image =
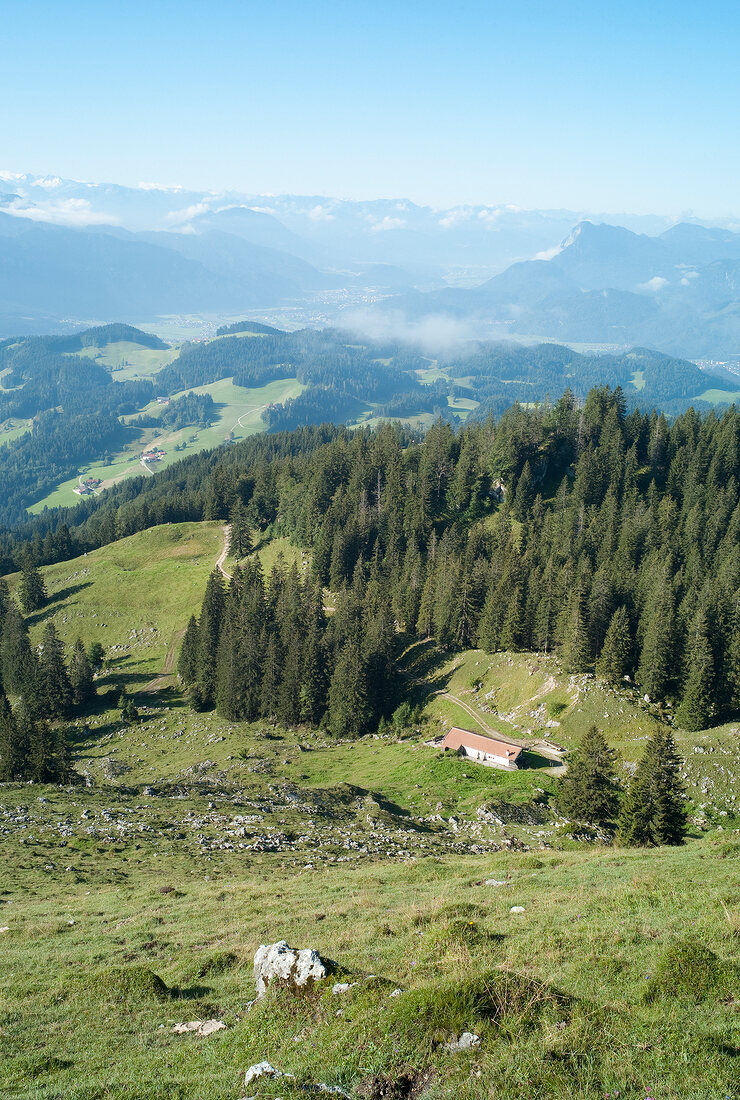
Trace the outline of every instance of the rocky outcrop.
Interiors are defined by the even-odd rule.
[[[329,970],[316,949],[292,949],[285,940],[270,944],[260,946],[255,954],[254,963],[254,974],[257,996],[262,997],[268,988],[275,984],[282,984],[294,990],[310,986],[328,976]]]

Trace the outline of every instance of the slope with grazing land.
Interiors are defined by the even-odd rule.
[[[100,642],[108,652],[108,666],[117,680],[135,688],[160,670],[172,638],[184,625],[189,615],[198,607],[207,576],[213,568],[223,542],[221,524],[217,523],[175,524],[151,528],[77,558],[44,569],[44,579],[50,597],[44,608],[30,617],[31,639],[38,642],[44,623],[51,617],[62,640],[69,645],[79,636],[87,643]],[[17,596],[19,575],[7,577],[11,595]]]
[[[0,889],[0,938],[8,963],[0,1010],[4,1054],[0,1090],[11,1098],[236,1100],[243,1095],[294,1097],[321,1083],[359,1100],[553,1097],[689,1100],[734,1096],[738,1042],[738,829],[740,626],[736,617],[739,418],[629,414],[620,394],[601,388],[580,407],[572,399],[454,431],[438,421],[422,442],[393,425],[371,432],[325,427],[260,436],[188,459],[135,489],[120,485],[100,501],[85,502],[86,522],[41,531],[41,518],[4,547],[24,572],[8,579],[12,596],[38,595],[26,617],[35,644],[51,619],[64,643],[101,641],[109,653],[93,698],[53,724],[67,733],[72,765],[59,786],[15,781],[0,785],[0,821],[5,871]],[[645,813],[663,813],[654,778],[666,773],[689,797],[672,847],[638,850],[621,844],[657,842],[615,833],[616,817],[563,816],[562,792],[572,781],[592,724],[617,748],[623,815],[647,775]],[[255,1004],[251,962],[257,946],[285,938],[335,961],[328,981],[300,995],[275,987]],[[438,736],[453,724],[498,734],[524,747],[519,770],[498,770],[439,748]],[[23,706],[13,697],[15,726],[0,707],[0,745],[23,750]],[[265,1059],[286,1075],[245,1084],[245,1070]],[[173,1031],[177,1024],[214,1020],[225,1026],[206,1036]],[[226,526],[241,561],[224,558]],[[15,666],[4,643],[3,676]],[[11,607],[4,618],[23,637]]]

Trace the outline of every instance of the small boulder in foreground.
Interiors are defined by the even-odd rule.
[[[261,945],[254,956],[254,974],[257,996],[262,997],[270,985],[282,984],[295,990],[306,987],[327,977],[329,970],[316,949],[292,949],[285,940],[268,945]]]

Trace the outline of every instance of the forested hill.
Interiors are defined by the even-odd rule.
[[[550,407],[509,409],[497,423],[491,418],[456,431],[439,420],[421,441],[391,424],[371,433],[327,426],[256,437],[234,447],[189,458],[152,480],[120,484],[107,497],[58,516],[41,517],[21,533],[32,542],[4,538],[5,569],[10,572],[29,551],[39,564],[72,556],[145,528],[168,521],[243,518],[252,530],[283,535],[310,551],[314,579],[353,602],[360,622],[375,623],[361,652],[387,657],[387,611],[399,628],[460,648],[557,650],[568,670],[598,669],[607,678],[635,677],[648,696],[679,706],[683,728],[697,728],[740,708],[740,415],[736,409],[702,418],[692,409],[670,422],[664,416],[627,411],[621,391],[593,389],[581,408],[570,393]]]
[[[710,376],[693,364],[642,348],[620,355],[584,355],[556,343],[527,347],[513,344],[463,343],[432,358],[428,350],[397,340],[375,341],[335,329],[286,332],[246,320],[226,327],[213,339],[169,347],[156,337],[122,324],[91,329],[75,336],[32,337],[0,343],[0,443],[0,473],[5,491],[0,506],[0,525],[11,526],[23,521],[27,508],[45,501],[64,481],[71,502],[72,486],[97,463],[94,477],[106,486],[119,478],[124,455],[131,461],[126,475],[137,469],[139,453],[166,436],[171,452],[233,442],[232,433],[247,408],[255,410],[250,430],[282,431],[327,422],[355,425],[396,418],[423,432],[439,416],[453,424],[500,415],[516,401],[527,406],[556,399],[568,388],[581,400],[594,385],[621,386],[627,406],[661,410],[672,416],[693,404],[705,408],[734,401],[736,382],[728,375]],[[198,427],[222,422],[223,428],[199,438]],[[180,403],[175,417],[163,411],[168,398]],[[240,409],[231,414],[227,402],[217,403],[225,391]],[[183,400],[193,388],[201,390],[199,403]]]

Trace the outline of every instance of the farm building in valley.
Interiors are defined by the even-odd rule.
[[[515,770],[519,767],[519,762],[522,752],[521,746],[495,740],[489,737],[477,734],[471,731],[453,727],[447,734],[441,744],[442,749],[456,751],[479,763],[490,766]]]

